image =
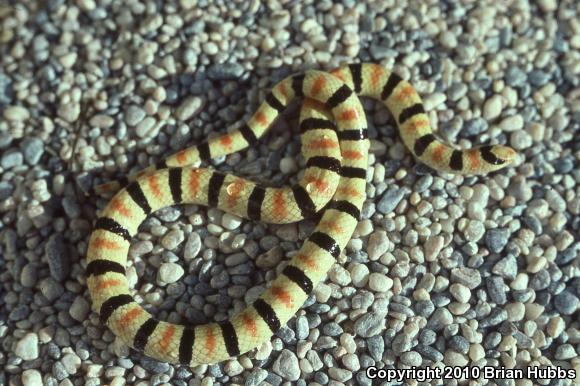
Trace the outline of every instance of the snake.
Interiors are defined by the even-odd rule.
[[[266,342],[295,315],[344,250],[358,223],[366,196],[368,157],[370,145],[368,126],[360,97],[369,97],[382,102],[396,122],[402,141],[418,160],[440,172],[479,175],[498,170],[510,164],[517,157],[514,149],[501,145],[486,145],[463,150],[450,146],[434,135],[429,118],[418,93],[408,81],[377,63],[355,63],[329,71],[309,70],[286,77],[271,89],[251,118],[238,128],[176,153],[137,174],[98,186],[98,192],[117,191],[95,221],[87,249],[87,283],[94,312],[122,343],[159,361],[192,366],[217,363],[248,352]],[[211,207],[254,221],[283,224],[317,216],[317,225],[299,249],[257,299],[226,320],[197,325],[177,324],[157,319],[141,306],[132,295],[126,275],[127,257],[132,238],[143,221],[156,210],[177,204],[194,204]],[[305,168],[303,176],[295,185],[281,188],[265,187],[251,181],[212,169],[193,166],[255,145],[281,113],[295,98],[302,98],[299,125]]]

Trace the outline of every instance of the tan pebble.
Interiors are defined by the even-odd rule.
[[[544,311],[544,306],[542,306],[536,303],[528,303],[524,306],[526,307],[525,318],[527,320],[536,320]]]
[[[504,336],[502,340],[498,346],[497,350],[501,352],[504,351],[509,351],[516,343],[516,341],[514,337],[510,335],[506,336]]]
[[[506,305],[506,310],[508,314],[508,320],[511,321],[519,321],[523,319],[525,314],[525,307],[523,303],[519,302],[516,302]]]
[[[538,257],[533,258],[529,263],[526,270],[531,273],[536,273],[543,269],[544,269],[547,264],[547,261],[545,257],[541,256],[536,256]]]
[[[553,338],[557,338],[564,331],[565,327],[565,323],[562,317],[558,316],[554,316],[549,322],[547,326],[547,332],[549,336]]]

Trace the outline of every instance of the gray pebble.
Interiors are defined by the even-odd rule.
[[[146,113],[143,109],[138,106],[134,105],[130,105],[127,109],[125,113],[125,122],[130,126],[135,126],[141,122],[145,117]]]
[[[451,313],[445,308],[439,308],[434,311],[432,315],[429,319],[427,325],[430,329],[434,331],[438,331],[444,328],[453,322],[453,317]]]
[[[479,286],[482,280],[480,272],[474,269],[466,267],[453,268],[451,272],[451,277],[452,281],[462,284],[472,290]]]
[[[52,277],[58,281],[62,281],[68,277],[71,265],[69,251],[67,246],[64,241],[63,237],[59,234],[53,234],[46,243],[45,252],[46,257]]]
[[[392,212],[404,196],[405,194],[405,190],[397,187],[390,187],[384,194],[379,201],[377,205],[377,209],[380,213],[385,214]]]
[[[550,75],[544,72],[544,71],[539,70],[535,69],[537,70],[532,70],[528,75],[528,80],[533,86],[540,87],[545,85],[550,79]]]
[[[39,138],[35,137],[28,137],[23,140],[21,144],[21,148],[25,161],[30,165],[35,165],[38,163],[44,152],[44,145],[43,141]]]
[[[467,354],[469,351],[470,345],[468,340],[462,336],[456,335],[450,338],[448,342],[450,348],[458,352],[463,354]]]
[[[257,386],[261,384],[266,378],[268,376],[268,372],[266,370],[259,368],[255,368],[247,377],[244,385],[247,386]]]
[[[519,87],[523,85],[526,81],[526,73],[519,68],[514,66],[510,66],[506,72],[505,76],[506,82],[509,86],[514,87]]]
[[[1,201],[11,196],[14,190],[14,186],[10,182],[4,181],[0,181],[0,201]]]
[[[383,336],[377,335],[367,339],[367,347],[371,356],[377,361],[382,359],[385,347]]]
[[[5,169],[11,169],[17,166],[22,165],[23,161],[23,156],[21,152],[15,149],[12,149],[5,152],[0,159],[0,166]]]
[[[384,316],[379,314],[375,312],[371,312],[361,316],[355,321],[354,328],[355,333],[359,336],[366,338],[379,334],[383,329],[385,324],[385,320]]]
[[[244,68],[240,65],[236,63],[223,63],[219,64],[216,64],[210,67],[207,72],[207,77],[213,80],[237,80],[241,77],[244,72]]]
[[[322,330],[323,334],[328,335],[326,336],[334,337],[338,336],[343,333],[343,331],[342,327],[338,324],[334,322],[331,322],[324,325]]]
[[[409,366],[420,366],[422,362],[422,358],[420,354],[418,352],[414,351],[410,351],[403,353],[401,356],[401,362],[406,365]]]
[[[485,237],[485,242],[490,251],[494,253],[498,253],[502,251],[506,245],[508,241],[509,235],[509,230],[504,228],[498,229],[492,229],[487,231]]]
[[[499,325],[499,324],[507,319],[507,313],[505,309],[499,308],[493,308],[489,316],[484,319],[480,321],[479,326],[481,328],[485,328],[494,326]]]
[[[300,369],[298,359],[294,353],[290,350],[284,349],[277,358],[274,362],[272,366],[272,370],[277,374],[283,378],[290,381],[295,381],[299,379],[300,375]]]
[[[496,276],[491,276],[485,280],[487,290],[491,300],[495,303],[501,305],[505,304],[507,301],[505,286],[503,278]]]
[[[424,357],[434,362],[440,362],[443,360],[444,356],[441,352],[431,346],[420,345],[416,345],[414,349],[416,351]]]
[[[578,297],[571,292],[567,290],[555,296],[554,300],[554,304],[557,310],[561,313],[565,315],[571,315],[576,312],[579,306],[580,301],[579,301]]]
[[[296,318],[296,338],[300,340],[303,340],[307,338],[309,333],[309,329],[308,322],[307,318],[304,316],[300,316]]]
[[[514,279],[518,272],[517,263],[516,258],[510,254],[496,263],[492,269],[492,272],[504,278],[509,279]]]

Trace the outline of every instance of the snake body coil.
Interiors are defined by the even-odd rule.
[[[126,344],[158,360],[191,365],[218,362],[251,350],[267,340],[296,313],[316,285],[325,275],[345,247],[356,227],[365,198],[366,176],[369,143],[366,118],[358,96],[368,96],[382,101],[396,120],[403,141],[418,159],[437,170],[466,174],[483,174],[503,167],[513,160],[515,153],[511,148],[497,145],[481,147],[465,151],[453,149],[434,136],[419,96],[409,83],[380,66],[372,64],[355,64],[337,69],[331,73],[312,71],[286,78],[274,87],[252,118],[242,128],[171,156],[166,161],[122,182],[126,187],[115,195],[96,222],[88,247],[87,281],[94,308],[103,322]],[[288,223],[308,217],[325,208],[319,223],[301,248],[258,300],[226,321],[195,326],[185,326],[157,320],[139,305],[130,294],[125,268],[131,238],[148,215],[166,206],[187,203],[212,206],[246,218],[273,223]],[[241,178],[187,165],[238,151],[255,144],[290,101],[298,96],[306,98],[300,114],[302,149],[308,167],[298,185],[287,188],[266,188]],[[116,189],[120,185],[111,182],[99,190]]]

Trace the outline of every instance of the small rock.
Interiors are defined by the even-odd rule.
[[[490,251],[494,253],[498,253],[502,251],[506,245],[508,241],[509,235],[510,234],[508,229],[492,229],[488,230],[485,236],[485,242]]]
[[[197,96],[187,98],[177,109],[176,112],[176,116],[178,120],[184,121],[188,119],[198,113],[203,107],[203,99]]]
[[[20,122],[26,120],[30,117],[30,115],[29,111],[25,108],[21,106],[8,106],[4,111],[3,115],[6,120],[11,121]]]
[[[502,97],[499,95],[494,95],[485,102],[483,109],[483,118],[488,121],[497,118],[501,114],[502,108]]]
[[[194,259],[199,253],[201,249],[201,238],[197,232],[192,232],[189,236],[187,241],[184,247],[184,258],[188,261]]]
[[[391,187],[385,192],[379,201],[377,205],[377,209],[380,213],[385,214],[391,213],[399,203],[404,196],[406,192],[402,189],[397,187]]]
[[[158,273],[158,278],[161,282],[169,284],[175,282],[181,278],[184,273],[184,269],[179,265],[175,263],[167,262],[169,263],[163,263],[160,267]]]
[[[237,80],[243,75],[244,69],[240,64],[236,63],[220,63],[212,66],[208,69],[207,74],[208,78],[215,80]]]
[[[23,385],[24,386],[43,386],[42,376],[40,372],[34,369],[28,369],[23,371],[21,380]]]
[[[130,105],[127,109],[125,115],[125,122],[130,126],[135,126],[141,122],[145,117],[146,116],[146,112],[140,107],[135,105]]]
[[[508,255],[496,263],[492,269],[492,272],[504,278],[509,279],[514,279],[518,272],[517,262],[515,257],[512,255]]]
[[[368,338],[376,335],[380,333],[383,329],[385,325],[385,317],[375,312],[369,312],[371,313],[364,314],[355,321],[354,328],[355,333],[359,336],[364,338]]]
[[[372,291],[379,292],[385,292],[392,288],[393,284],[393,280],[385,275],[381,273],[371,273],[369,277],[369,287]]]
[[[277,374],[283,378],[289,381],[296,381],[299,379],[301,371],[300,370],[298,359],[294,353],[288,349],[284,349],[278,357],[274,362],[272,366],[272,370]]]
[[[22,165],[23,161],[23,156],[21,152],[15,149],[10,149],[4,153],[0,159],[0,166],[6,170]]]
[[[26,361],[37,359],[39,354],[38,345],[38,336],[34,333],[28,333],[16,343],[14,354]]]
[[[72,318],[80,322],[86,320],[88,315],[90,311],[90,305],[85,298],[81,296],[77,296],[74,301],[69,310],[69,312]]]
[[[97,128],[105,129],[109,128],[114,125],[115,122],[113,118],[107,115],[102,114],[98,114],[94,116],[89,120],[89,124],[94,127],[99,127]]]
[[[554,300],[554,304],[556,308],[561,314],[566,315],[571,315],[576,312],[578,308],[580,300],[571,292],[566,290],[555,296]]]
[[[59,234],[53,234],[46,243],[45,252],[46,257],[52,277],[58,281],[62,281],[66,279],[70,272],[71,263],[69,251],[64,241],[63,237]]]
[[[465,285],[468,288],[472,290],[479,286],[481,283],[481,277],[480,272],[474,269],[466,267],[460,267],[452,269],[451,274],[451,279],[455,282]]]
[[[154,132],[153,128],[157,123],[158,122],[154,118],[149,116],[142,120],[136,127],[135,133],[141,138],[144,138],[150,136],[152,132]]]
[[[39,138],[35,137],[28,137],[23,140],[20,146],[25,160],[29,165],[36,165],[42,156],[44,152],[44,145],[43,141]]]
[[[177,248],[184,240],[184,232],[180,229],[172,229],[164,235],[162,239],[161,238],[161,243],[163,247],[169,250],[173,250]]]

